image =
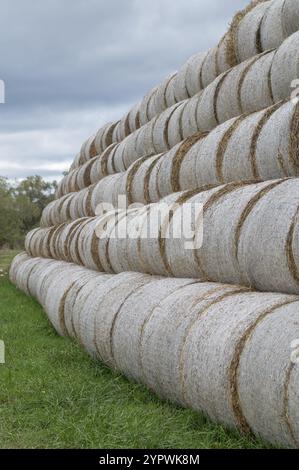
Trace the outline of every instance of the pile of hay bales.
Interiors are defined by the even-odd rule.
[[[161,397],[206,413],[214,420],[243,433],[253,432],[272,442],[290,447],[297,447],[299,442],[298,401],[299,370],[290,360],[290,345],[294,337],[299,335],[298,313],[299,309],[299,297],[284,294],[255,292],[248,288],[231,285],[199,282],[195,279],[161,278],[139,273],[127,272],[116,275],[102,274],[68,263],[29,257],[24,253],[15,259],[11,268],[11,279],[23,290],[37,299],[44,308],[51,322],[59,334],[72,337],[93,357],[122,372],[131,378],[147,385]]]
[[[11,267],[10,278],[19,288],[39,301],[59,335],[72,337],[93,357],[146,385],[162,397],[203,412],[216,421],[244,433],[253,433],[272,443],[288,447],[299,447],[299,364],[292,352],[292,344],[299,336],[299,105],[291,95],[293,80],[299,79],[299,0],[269,0],[253,2],[234,18],[228,31],[215,48],[192,56],[181,69],[153,89],[117,123],[108,123],[85,142],[67,174],[60,183],[54,201],[44,209],[40,225],[26,236],[25,252],[16,257]],[[152,220],[156,220],[154,233],[147,232]],[[175,235],[183,220],[184,234]],[[128,206],[119,207],[123,196]]]
[[[95,217],[85,218],[56,226],[36,229],[28,234],[26,241],[27,252],[34,257],[47,257],[81,264],[86,267],[104,272],[117,273],[125,271],[136,271],[159,275],[178,277],[195,277],[203,281],[210,281],[240,284],[262,290],[299,294],[299,178],[289,178],[257,183],[240,182],[219,186],[203,191],[187,191],[172,194],[158,203],[138,208],[133,211],[121,210]],[[196,249],[185,249],[186,237],[176,237],[175,228],[180,220],[184,221],[184,227],[187,234],[193,231],[196,238],[200,236],[202,225],[199,220],[198,226],[193,226],[194,220],[183,216],[187,208],[186,204],[203,206],[203,242],[201,247]],[[147,228],[159,210],[162,215],[164,202],[172,207],[172,217],[170,221],[168,212],[157,221],[157,229],[147,238]],[[116,227],[120,230],[126,226],[125,237],[115,237]],[[99,236],[99,230],[104,227],[103,236]],[[170,237],[163,237],[167,229]],[[131,238],[132,229],[136,234]]]

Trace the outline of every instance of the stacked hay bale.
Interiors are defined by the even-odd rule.
[[[244,10],[237,13],[234,18],[228,31],[216,46],[205,53],[197,53],[187,61],[178,72],[171,75],[159,85],[155,87],[119,121],[115,123],[109,123],[100,129],[96,135],[90,137],[83,145],[80,152],[74,162],[72,168],[89,158],[101,153],[111,144],[119,142],[169,107],[183,100],[194,96],[214,81],[217,76],[249,58],[273,48],[277,48],[286,38],[296,31],[299,19],[296,0],[278,0],[274,1],[260,0],[253,0]]]
[[[201,92],[192,98],[179,102],[167,109],[117,144],[113,144],[98,156],[82,158],[80,165],[73,168],[61,183],[56,196],[61,196],[68,192],[73,191],[91,181],[91,175],[94,170],[98,175],[96,179],[128,169],[133,162],[142,157],[149,156],[168,151],[175,145],[198,132],[208,132],[231,118],[261,110],[274,104],[278,105],[280,101],[289,98],[291,84],[297,77],[298,73],[299,55],[298,51],[299,41],[299,33],[296,32],[284,41],[278,49],[267,51],[245,61],[222,74]],[[95,164],[97,169],[91,170]],[[281,77],[281,70],[285,71]]]
[[[27,235],[26,244],[27,252],[34,257],[52,257],[58,260],[78,262],[88,268],[104,272],[117,273],[125,271],[136,271],[159,275],[178,277],[196,277],[200,280],[240,284],[262,290],[284,292],[299,294],[299,182],[299,178],[288,178],[252,184],[248,182],[231,183],[202,191],[187,191],[170,195],[159,203],[137,208],[133,211],[113,211],[97,217],[86,218],[52,227],[36,229]],[[186,249],[187,236],[193,239],[201,235],[202,225],[200,218],[197,223],[195,218],[185,216],[189,207],[203,209],[203,242],[200,248]],[[157,214],[162,215],[158,219],[154,232],[148,233],[148,228]],[[184,221],[184,233],[178,239],[176,229]],[[167,210],[163,218],[164,204]],[[171,209],[171,220],[167,209]],[[76,240],[76,250],[72,243]],[[117,229],[120,236],[115,237]]]
[[[84,143],[69,172],[60,184],[54,201],[43,211],[40,227],[27,234],[24,253],[15,258],[10,271],[11,282],[40,302],[58,333],[71,336],[93,357],[145,384],[162,397],[203,412],[216,421],[245,433],[253,433],[273,443],[289,447],[299,447],[298,406],[299,367],[291,348],[292,341],[299,338],[299,243],[299,105],[290,95],[292,81],[299,78],[299,0],[255,1],[235,16],[228,32],[214,49],[191,57],[181,69],[152,90],[117,123],[108,123]],[[120,197],[125,197],[127,203],[120,208]],[[151,221],[155,221],[154,232],[149,232]],[[183,221],[184,233],[176,234]]]
[[[253,432],[274,443],[290,447],[297,447],[299,442],[298,403],[299,367],[290,362],[290,345],[295,336],[299,334],[298,319],[299,297],[276,293],[259,293],[239,286],[200,282],[194,279],[181,279],[159,278],[139,273],[123,273],[112,276],[101,274],[67,263],[28,257],[23,254],[16,258],[11,268],[11,279],[22,289],[25,278],[28,286],[26,290],[42,304],[51,322],[59,334],[74,337],[89,354],[130,377],[147,385],[160,396],[209,414],[211,418],[243,433]]]

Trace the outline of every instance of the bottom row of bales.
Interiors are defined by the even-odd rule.
[[[10,272],[10,278],[19,288],[37,299],[44,308],[51,322],[59,334],[73,337],[93,357],[133,379],[146,385],[161,397],[205,413],[213,420],[244,433],[252,433],[271,443],[293,448],[299,447],[299,369],[292,346],[299,337],[299,297],[285,294],[257,292],[245,287],[204,282],[193,279],[166,278],[139,273],[127,272],[115,275],[102,274],[73,264],[49,259],[33,258],[24,253],[15,257]]]

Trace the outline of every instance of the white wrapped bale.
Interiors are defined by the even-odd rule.
[[[213,420],[219,420],[227,426],[237,428],[244,433],[252,431],[276,444],[281,443],[293,447],[294,443],[290,435],[286,439],[286,419],[282,412],[284,408],[284,376],[290,364],[289,339],[293,333],[290,325],[280,344],[278,329],[265,346],[264,341],[269,333],[264,330],[264,321],[271,323],[273,316],[279,315],[281,319],[291,317],[292,326],[295,312],[298,307],[298,298],[276,294],[242,293],[238,295],[233,295],[213,304],[205,310],[201,311],[185,338],[181,355],[181,383],[183,402],[199,410],[205,408]],[[248,358],[246,349],[252,344],[261,327],[262,331],[262,341]],[[273,395],[268,393],[259,364],[265,372],[265,362],[268,366],[266,377]],[[255,374],[250,366],[249,371],[243,365],[248,359],[255,360]],[[277,366],[275,362],[276,355],[271,355],[275,343],[279,350],[279,360]],[[194,380],[194,369],[199,376],[207,379],[200,381]],[[254,409],[248,413],[248,404],[252,404],[255,397]],[[265,434],[265,427],[274,432],[271,436]],[[261,424],[267,415],[266,423]],[[282,321],[281,326],[287,323]]]
[[[108,174],[107,165],[108,160],[111,154],[117,145],[118,144],[111,144],[105,151],[98,156],[92,159],[91,160],[90,174],[89,175],[90,180],[90,184],[94,184],[95,183],[100,179],[104,177]]]
[[[103,298],[112,290],[112,285],[116,286],[121,283],[121,279],[123,276],[122,274],[119,279],[108,275],[98,275],[92,278],[83,284],[80,290],[76,295],[72,310],[69,312],[71,317],[67,320],[70,330],[71,336],[75,338],[80,344],[86,348],[91,355],[96,356],[95,335],[95,331],[94,318]],[[136,275],[128,273],[128,277],[134,278]],[[93,336],[89,338],[89,332]]]
[[[261,28],[263,19],[272,2],[262,2],[256,6],[256,7],[243,17],[238,26],[235,37],[235,51],[238,62],[241,62],[250,58],[266,50],[277,46],[263,47],[261,40]]]
[[[37,299],[40,303],[44,301],[44,298],[46,294],[44,290],[45,279],[47,279],[50,273],[57,270],[58,265],[59,267],[59,262],[51,259],[43,260],[43,263],[35,263],[35,267],[31,271],[27,279],[28,292],[32,296]]]
[[[112,124],[113,123],[107,123],[106,125],[99,129],[95,136],[94,143],[97,153],[98,154],[102,153],[105,149],[104,141],[103,141],[106,130],[110,128]]]
[[[154,277],[150,283],[145,284],[145,286],[139,289],[129,297],[123,305],[114,324],[113,339],[113,356],[118,369],[127,376],[141,382],[143,379],[142,366],[140,352],[140,348],[144,327],[155,310],[164,299],[169,297],[173,292],[179,294],[185,286],[200,286],[194,280],[162,278],[159,279]],[[142,309],[138,308],[145,299],[147,300]]]
[[[120,121],[118,124],[118,128],[117,137],[115,137],[116,141],[118,141],[118,142],[124,139],[125,138],[131,133],[129,125],[129,111]],[[113,137],[112,140],[113,142]]]
[[[61,235],[62,249],[63,247],[62,252],[65,260],[67,261],[71,261],[72,259],[70,249],[72,241],[76,234],[77,228],[79,231],[80,224],[85,220],[87,219],[80,219],[72,222],[68,224],[64,227],[63,232]],[[48,236],[51,237],[51,234]]]
[[[299,172],[298,160],[298,146],[299,106],[291,101],[278,103],[262,111],[234,118],[218,126],[207,135],[200,132],[173,147],[170,151],[149,158],[145,157],[138,159],[125,173],[104,177],[94,188],[90,188],[91,205],[88,209],[84,204],[82,215],[94,215],[96,207],[100,202],[108,202],[116,206],[120,195],[126,195],[129,204],[136,202],[145,203],[156,202],[168,194],[182,190],[201,188],[207,185],[221,184],[239,180],[266,180],[291,176],[298,176]],[[66,198],[61,207],[59,200],[47,207],[43,213],[42,226],[52,225],[54,219],[58,224],[71,218],[69,208],[70,201]],[[73,218],[77,215],[72,211]],[[81,192],[80,198],[84,196]]]
[[[184,379],[188,374],[183,370],[184,366],[182,359],[185,351],[186,339],[200,318],[212,305],[224,302],[226,298],[235,299],[240,293],[244,299],[247,289],[234,286],[229,286],[210,283],[188,285],[174,292],[161,301],[159,305],[152,311],[146,322],[141,335],[139,351],[141,359],[142,381],[161,396],[177,403],[190,405],[190,402],[186,402],[186,392]],[[198,402],[195,398],[191,401],[199,407]],[[209,401],[205,398],[205,406],[209,407]],[[191,368],[194,372],[194,362]],[[187,391],[192,388],[191,383]],[[208,383],[208,377],[204,385]],[[209,414],[213,416],[210,409]],[[158,357],[160,354],[160,362]]]
[[[150,103],[155,100],[155,96],[157,92],[157,87],[154,87],[153,89],[148,92],[148,93],[143,99],[140,106],[139,111],[139,117],[140,125],[142,126],[149,122],[154,116],[155,118],[155,114],[151,116],[149,111],[150,107]]]
[[[296,0],[286,0],[284,3],[282,10],[283,20],[283,29],[286,34],[286,38],[289,34],[290,35],[298,30],[299,18],[299,14],[298,1]]]
[[[176,116],[176,120],[180,119],[180,114],[175,112],[181,108],[181,103],[174,105],[161,114],[154,122],[152,128],[148,125],[150,130],[153,129],[150,133],[151,144],[148,147],[144,146],[144,151],[141,144],[141,148],[137,154],[140,156],[152,153],[156,154],[170,149],[171,148],[169,140],[168,127],[172,116]],[[146,149],[150,149],[149,153]],[[138,146],[137,149],[138,152]]]
[[[168,149],[170,149],[179,142],[180,142],[184,139],[183,126],[183,121],[184,111],[186,106],[189,101],[185,100],[178,105],[174,112],[171,116],[168,122],[167,129],[167,143]],[[189,132],[191,131],[186,131]]]
[[[299,72],[299,60],[298,56],[299,40],[299,32],[297,32],[284,41],[275,54],[272,65],[270,78],[274,102],[276,102],[282,99],[289,97],[294,88],[292,88],[292,84],[293,80],[298,80]]]
[[[269,78],[271,74],[271,69],[275,53],[276,52],[272,51],[261,54],[257,60],[253,59],[247,68],[244,75],[240,80],[238,86],[238,99],[241,110],[241,115],[243,112],[250,113],[257,111],[255,110],[265,108],[272,104],[273,104],[280,100],[274,100],[273,95],[272,88],[269,83]],[[260,79],[258,88],[256,85],[257,77],[261,78]],[[288,95],[286,90],[285,99]],[[225,121],[222,117],[221,122]],[[257,102],[260,105],[257,107]]]
[[[129,125],[131,133],[133,132],[140,127],[140,114],[139,110],[141,102],[138,102],[129,112]]]
[[[219,126],[213,131],[205,137],[201,138],[184,156],[183,160],[177,164],[181,165],[176,169],[172,167],[173,181],[178,182],[177,189],[190,189],[203,186],[207,184],[218,184],[223,182],[218,178],[219,174],[219,162],[217,161],[217,157],[222,148],[223,138],[226,134],[236,123],[238,119],[235,118]],[[242,158],[241,153],[240,158]]]
[[[90,155],[91,147],[94,141],[95,137],[95,135],[93,135],[87,139],[82,145],[80,152],[80,163],[81,165],[85,162],[90,158]]]
[[[284,42],[277,52],[271,51],[261,54],[235,67],[221,75],[199,95],[184,102],[176,104],[123,140],[119,146],[115,147],[107,162],[107,173],[109,174],[126,170],[135,161],[145,155],[149,156],[167,151],[174,145],[197,132],[211,131],[219,124],[239,115],[255,112],[289,97],[291,89],[290,85],[297,76],[298,63],[297,45],[299,38],[299,33],[295,33]],[[71,186],[76,186],[77,176]],[[284,70],[283,75],[280,70]]]
[[[173,87],[173,83],[172,82],[176,81],[176,73],[173,73],[164,80],[158,87],[156,92],[154,96],[153,105],[157,115],[161,114],[167,107],[171,106],[176,103],[174,103],[168,104],[167,99],[167,91],[168,87]]]
[[[14,261],[11,266],[11,278],[12,282],[15,282],[17,287],[28,295],[30,295],[28,283],[29,278],[31,273],[36,267],[37,263],[37,259],[29,257],[22,256],[21,260],[19,256],[14,264]]]
[[[297,0],[275,0],[271,2],[264,0],[252,1],[244,10],[236,14],[227,33],[220,41],[217,46],[204,53],[195,54],[182,66],[178,73],[174,74],[149,92],[140,103],[136,105],[117,123],[110,123],[99,130],[95,137],[91,137],[82,147],[80,158],[72,165],[72,169],[105,150],[113,142],[119,142],[136,130],[141,126],[146,124],[166,109],[179,101],[192,97],[210,84],[222,73],[250,58],[257,54],[279,47],[283,41],[298,30],[299,20],[299,10]]]
[[[266,440],[285,447],[299,448],[298,433],[298,406],[297,402],[298,392],[298,363],[290,359],[290,347],[297,336],[297,319],[298,303],[287,301],[282,307],[265,309],[256,320],[251,322],[240,341],[239,362],[235,361],[233,365],[237,373],[237,379],[235,387],[237,394],[237,411],[242,410],[243,422],[253,432],[263,436]],[[253,408],[258,399],[262,406],[258,413]],[[259,371],[253,365],[260,360]],[[269,421],[270,406],[274,417]],[[252,384],[250,393],[248,393],[249,379]],[[281,332],[281,337],[276,333]]]
[[[271,3],[262,20],[260,31],[260,39],[263,50],[272,48],[276,48],[289,36],[298,30],[299,20],[299,8],[297,0],[276,0]],[[292,18],[289,17],[291,13]]]
[[[86,302],[83,307],[82,312],[77,323],[81,341],[87,350],[95,356],[102,359],[110,367],[114,366],[113,350],[112,348],[111,339],[113,332],[113,327],[119,312],[126,299],[145,285],[151,282],[151,277],[134,273],[123,273],[118,276],[113,276],[107,281],[105,281],[104,287],[97,297],[97,304],[92,298],[90,303]],[[102,314],[99,319],[98,312],[101,311]]]
[[[169,195],[159,203],[137,209],[133,212],[120,211],[120,217],[116,213],[107,215],[111,223],[106,238],[100,239],[94,248],[104,270],[111,273],[132,270],[161,275],[170,275],[176,277],[197,277],[203,280],[251,285],[261,290],[299,293],[298,278],[298,252],[296,248],[298,199],[298,178],[289,178],[255,184],[248,182],[235,182],[202,191],[195,190]],[[186,237],[165,237],[161,235],[168,226],[170,234],[182,218],[189,204],[204,204],[204,234],[202,247],[196,250],[185,248]],[[79,264],[84,264],[90,255],[90,244],[84,244],[84,233],[83,229],[86,224],[107,222],[104,216],[85,220],[76,227],[76,234],[70,244],[70,256],[72,261]],[[129,236],[127,231],[121,232],[122,236],[115,236],[113,232],[114,225],[118,224],[119,229],[126,226],[126,222],[137,228],[134,237]],[[51,236],[50,241],[51,252],[54,257],[58,256],[58,233],[62,229],[58,227]],[[44,235],[43,230],[35,233],[34,253],[40,254],[40,242]],[[186,218],[185,228],[190,232],[194,229],[196,236],[198,228],[194,220]],[[164,212],[163,218],[159,210],[166,205],[176,204],[169,222],[169,214]],[[144,238],[144,231],[150,221],[154,221],[156,231]],[[272,227],[274,219],[276,236],[272,237]],[[155,214],[159,214],[160,219],[154,219]]]
[[[186,88],[190,97],[196,95],[199,91],[203,89],[203,84],[201,78],[201,72],[204,60],[205,60],[207,53],[200,52],[192,56],[187,62],[188,66],[186,72]]]
[[[175,86],[174,84],[175,89],[174,93],[176,101],[177,102],[183,101],[191,97],[193,95],[190,95],[187,86],[187,75],[190,63],[190,58],[181,68],[178,72],[175,78]]]
[[[30,277],[41,280],[35,294],[44,306],[51,321],[56,324],[59,309],[69,334],[77,339],[88,353],[133,379],[146,384],[156,393],[162,397],[206,414],[213,420],[243,433],[252,433],[273,444],[291,448],[299,448],[298,411],[298,391],[299,371],[297,361],[293,360],[291,344],[299,335],[298,296],[256,292],[238,286],[209,283],[199,283],[195,280],[158,278],[134,273],[124,273],[114,276],[90,274],[88,270],[66,264],[47,260],[22,257],[13,262],[11,277],[24,292]],[[63,271],[74,280],[72,287],[68,288],[69,281],[62,280],[64,285],[59,292],[59,302],[47,302]]]
[[[13,284],[17,284],[17,276],[20,268],[22,264],[30,258],[26,249],[26,252],[22,252],[15,256],[10,266],[9,271],[9,276],[10,280]]]
[[[147,203],[146,197],[145,196],[146,188],[149,184],[148,179],[150,176],[151,171],[155,163],[161,158],[162,158],[163,154],[159,154],[152,157],[145,157],[138,160],[134,163],[131,166],[123,175],[123,182],[120,186],[117,196],[125,195],[127,199],[127,202],[129,205],[136,201],[136,202]]]
[[[175,73],[172,78],[169,82],[167,88],[166,86],[165,95],[165,100],[166,106],[165,110],[170,107],[177,103],[175,93],[176,83],[176,79],[177,73]]]
[[[216,46],[208,51],[208,52],[204,59],[200,73],[200,78],[202,87],[200,88],[202,89],[206,87],[219,75],[219,71],[217,69],[217,61],[218,47]]]
[[[77,298],[79,294],[83,288],[88,285],[89,286],[88,290],[91,291],[91,287],[94,288],[94,284],[90,284],[97,278],[97,286],[101,278],[97,272],[84,269],[81,275],[77,277],[72,285],[68,290],[65,296],[63,310],[64,323],[67,335],[73,338],[77,337],[75,332],[73,318],[74,320],[74,308],[77,303]],[[107,274],[104,278],[109,277]]]
[[[77,278],[82,273],[82,269],[71,264],[67,264],[62,266],[61,272],[57,273],[52,281],[44,300],[44,307],[47,313],[48,312],[49,319],[56,330],[61,336],[65,336],[67,332],[64,321],[64,304],[67,293]]]
[[[85,219],[79,219],[75,225],[70,225],[70,230],[73,230],[72,231],[69,238],[68,245],[68,252],[70,260],[76,264],[82,265],[83,264],[78,248],[80,236],[85,226],[85,225],[89,223],[89,219],[87,218],[83,218]]]

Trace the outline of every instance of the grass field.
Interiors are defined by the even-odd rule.
[[[142,386],[131,383],[123,377],[94,362],[72,341],[57,336],[39,305],[19,291],[9,283],[7,275],[2,273],[0,279],[0,339],[5,340],[6,352],[6,364],[0,366],[0,448],[127,448],[168,449],[185,448],[191,449],[214,448],[264,448],[263,444],[252,439],[240,437],[225,430],[220,426],[213,424],[197,413],[161,401]],[[15,252],[0,252],[0,269],[6,271]]]

